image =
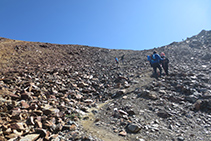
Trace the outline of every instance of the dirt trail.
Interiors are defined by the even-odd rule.
[[[97,108],[91,108],[89,109],[87,114],[82,117],[83,119],[80,123],[83,127],[85,131],[89,134],[90,134],[94,137],[96,137],[104,141],[112,141],[110,140],[117,141],[125,141],[129,139],[126,137],[119,136],[118,133],[114,133],[113,131],[108,131],[107,129],[102,127],[96,126],[97,120],[101,120],[96,118],[95,111],[97,111],[96,113],[104,108],[106,104],[112,103],[113,101],[114,100],[109,100],[104,103],[98,104]],[[151,71],[144,73],[135,79],[133,79],[139,83],[135,84],[132,85],[128,88],[126,93],[129,94],[131,94],[136,88],[140,88],[140,87],[148,84],[154,80],[155,79],[150,77]]]
[[[110,132],[102,127],[99,127],[95,125],[95,121],[97,120],[94,114],[94,111],[99,111],[102,107],[110,102],[111,102],[111,100],[104,103],[100,104],[98,104],[97,108],[90,108],[88,111],[89,113],[85,115],[84,115],[83,119],[85,119],[80,122],[80,123],[83,127],[85,131],[89,134],[90,134],[94,137],[98,137],[97,138],[102,140],[105,141],[109,141],[113,140],[118,141],[122,141],[127,140],[122,137],[118,136],[118,135],[111,132]]]

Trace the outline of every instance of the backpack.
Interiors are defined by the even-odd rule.
[[[169,62],[168,58],[166,58],[165,56],[161,58],[164,60],[162,60],[162,64],[168,64]]]
[[[150,56],[152,61],[155,61],[156,59],[156,58],[155,54],[153,54]]]

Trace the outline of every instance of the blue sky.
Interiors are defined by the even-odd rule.
[[[211,10],[211,0],[0,0],[0,37],[2,37],[19,40],[39,42],[43,42],[63,44],[75,44],[114,49],[124,49],[139,50],[150,49],[167,45],[175,41],[182,41],[182,40],[197,34],[202,30],[211,30],[211,20],[210,16]]]

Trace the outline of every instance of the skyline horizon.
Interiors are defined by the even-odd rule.
[[[203,31],[211,31],[211,30],[202,29],[201,31],[196,34],[189,37],[184,38],[186,39],[181,39],[181,41],[173,41],[168,44],[160,46],[154,47],[151,48],[138,50],[134,49],[115,49],[114,47],[114,50],[131,50],[138,51],[147,50],[151,50],[162,47],[167,46],[175,42],[182,42],[188,39],[189,38],[190,38],[199,34]],[[94,47],[98,48],[111,49],[113,50],[113,48],[109,48],[97,46],[93,46],[80,44],[73,44],[69,43],[65,44],[61,43],[47,42],[34,41],[20,40],[18,41],[33,42],[37,43],[35,42],[44,43],[52,44],[65,45],[76,45],[83,46]],[[5,37],[0,37],[3,38],[14,40],[18,40],[17,39],[13,39]]]

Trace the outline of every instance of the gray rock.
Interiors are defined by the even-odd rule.
[[[168,112],[164,110],[160,110],[157,114],[159,117],[166,118],[171,117],[171,114]]]
[[[133,133],[137,133],[141,128],[139,125],[135,124],[129,124],[127,127],[127,129],[128,131]]]

